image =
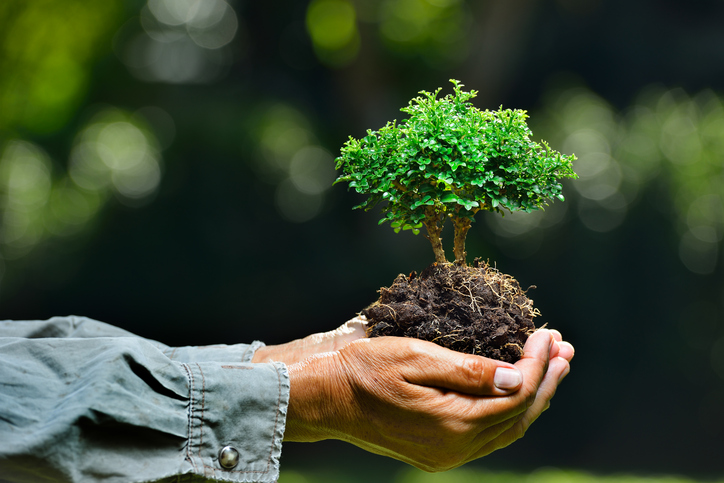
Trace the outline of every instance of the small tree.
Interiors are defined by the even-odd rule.
[[[476,109],[469,100],[477,95],[477,91],[464,92],[459,81],[453,79],[454,94],[439,98],[440,87],[433,93],[423,91],[402,110],[411,116],[400,123],[390,122],[378,131],[369,130],[362,139],[349,138],[336,161],[342,173],[336,182],[345,181],[359,193],[369,195],[368,199],[356,207],[368,210],[381,201],[386,201],[380,223],[389,221],[396,232],[410,229],[417,235],[422,225],[426,228],[437,262],[447,262],[440,235],[446,219],[451,218],[454,228],[454,255],[456,264],[466,264],[465,239],[476,213],[482,210],[501,212],[505,210],[530,212],[541,208],[554,198],[563,199],[559,178],[576,176],[571,165],[575,155],[565,155],[553,150],[543,140],[540,144],[530,140],[532,134],[526,123],[527,115],[523,110],[501,109],[494,111]]]

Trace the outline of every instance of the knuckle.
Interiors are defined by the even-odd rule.
[[[462,373],[468,380],[471,383],[477,387],[484,385],[487,375],[486,365],[480,357],[469,356],[464,358],[460,364]]]
[[[411,338],[406,338],[404,341],[404,345],[396,345],[395,348],[396,354],[400,357],[413,361],[424,361],[429,359],[430,355],[425,344],[421,344],[422,340]]]
[[[525,420],[526,419],[522,419],[516,423],[512,429],[514,441],[515,440],[521,439],[525,434],[529,426]]]

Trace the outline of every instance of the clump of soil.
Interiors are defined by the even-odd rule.
[[[469,353],[512,363],[520,359],[523,353],[523,347],[529,335],[535,331],[533,320],[539,313],[516,279],[509,275],[503,274],[477,258],[472,266],[435,263],[423,271],[419,276],[414,272],[408,276],[400,274],[390,287],[381,289],[379,300],[363,310],[362,314],[368,319],[368,336],[399,336],[412,337],[433,342],[450,349],[465,353]]]

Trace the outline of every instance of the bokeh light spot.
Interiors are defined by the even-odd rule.
[[[217,80],[227,72],[232,60],[229,48],[240,27],[240,21],[234,9],[224,0],[181,0],[177,1],[149,0],[146,6],[141,9],[140,22],[129,22],[115,35],[114,48],[117,54],[134,76],[144,81],[183,84],[205,83]]]
[[[288,221],[296,223],[303,223],[311,220],[320,214],[326,195],[336,176],[333,155],[319,145],[310,123],[301,111],[285,103],[277,103],[264,108],[257,123],[256,135],[257,151],[255,170],[269,184],[275,186],[275,205],[279,214]]]
[[[576,172],[579,174],[580,179],[576,182],[572,184],[583,197],[594,200],[603,200],[618,193],[622,178],[622,174],[620,169],[618,163],[607,154],[599,152],[595,152],[589,154],[581,155],[578,159],[575,165]]]
[[[306,26],[316,54],[320,61],[331,67],[341,67],[348,64],[355,59],[358,53],[360,44],[360,38],[356,20],[356,12],[352,3],[347,0],[313,0],[308,6],[306,18]]]
[[[0,186],[2,214],[2,230],[0,234],[0,241],[6,248],[4,254],[6,258],[15,258],[26,254],[43,237],[43,213],[51,191],[51,165],[47,154],[37,146],[25,141],[15,140],[7,143],[0,159]]]
[[[145,63],[146,67],[145,72],[149,79],[175,84],[193,83],[205,80],[206,56],[202,49],[197,44],[187,37],[180,37],[179,39],[169,42],[160,42],[149,38],[144,47]]]
[[[54,184],[50,199],[50,216],[46,217],[45,225],[49,232],[57,236],[68,236],[81,232],[89,221],[91,221],[103,204],[104,197],[100,194],[79,189],[74,183],[66,177]]]
[[[296,223],[301,223],[309,221],[316,217],[320,213],[323,199],[320,194],[311,194],[300,191],[290,179],[286,179],[277,186],[275,199],[277,208],[280,214],[287,220]]]
[[[305,116],[298,110],[285,104],[279,103],[266,109],[258,123],[257,138],[259,149],[259,158],[260,162],[258,166],[260,173],[271,179],[287,176],[292,157],[304,147],[314,144],[315,140]]]
[[[308,7],[307,16],[307,25],[308,31],[315,45],[321,48],[331,50],[337,50],[341,49],[354,40],[357,31],[356,26],[356,15],[353,5],[345,0],[313,0]]]
[[[540,247],[544,231],[559,225],[564,219],[569,205],[562,203],[553,203],[542,210],[537,210],[530,213],[520,212],[505,213],[503,217],[500,213],[487,212],[484,218],[487,226],[498,238],[501,250],[509,256],[519,259],[527,258],[535,254]]]
[[[623,223],[627,212],[627,203],[624,197],[619,193],[600,201],[589,200],[584,198],[579,201],[578,208],[579,217],[583,224],[589,229],[596,232],[608,232],[616,228]]]
[[[46,203],[50,190],[51,183],[50,162],[47,154],[38,147],[28,142],[16,140],[8,143],[0,161],[0,182],[3,186],[7,206],[13,206],[17,209],[28,210],[36,209]]]
[[[154,193],[161,180],[160,157],[156,141],[152,134],[141,127],[131,115],[111,108],[98,114],[82,132],[71,154],[70,177],[79,187],[95,192],[111,189],[119,196],[120,201],[133,203]]]
[[[161,181],[161,160],[159,144],[145,118],[114,108],[104,108],[77,134],[70,156],[67,173],[53,168],[53,163],[47,153],[38,146],[25,140],[15,139],[6,142],[0,155],[0,259],[16,259],[29,254],[36,246],[53,237],[64,237],[81,233],[94,220],[109,198],[115,194],[119,201],[127,205],[138,206],[148,202],[156,191]],[[167,127],[174,124],[166,112],[149,105],[144,111],[151,117],[162,119]]]
[[[76,0],[57,2],[36,0],[24,2],[3,2],[0,8],[0,19],[4,20],[0,48],[0,132],[8,128],[12,131],[18,128],[35,133],[53,133],[65,126],[83,100],[92,74],[91,66],[104,51],[109,31],[113,28],[123,7],[120,1],[87,2]]]
[[[464,3],[457,0],[386,0],[380,5],[379,22],[379,29],[381,37],[392,51],[405,55],[419,56],[431,67],[444,68],[464,60],[469,52],[465,41],[469,28],[469,21],[464,9]]]
[[[291,181],[300,192],[311,195],[317,195],[322,193],[328,189],[332,184],[335,178],[334,161],[332,156],[328,151],[316,146],[308,146],[299,150],[292,158],[289,168],[289,173]]]
[[[701,239],[701,235],[697,236],[690,231],[685,233],[680,239],[679,250],[679,256],[684,265],[691,271],[695,273],[704,275],[712,273],[714,271],[718,257],[718,244],[714,241],[706,241]]]
[[[194,42],[201,47],[212,50],[220,48],[230,43],[235,37],[239,26],[237,18],[230,6],[224,4],[226,9],[230,10],[230,13],[222,16],[216,23],[209,26],[202,27],[198,27],[191,23],[188,30],[189,35]]]
[[[686,217],[686,223],[693,235],[703,241],[716,242],[721,241],[724,234],[724,201],[721,195],[717,194],[708,194],[696,198],[690,205]]]
[[[547,121],[533,130],[552,143],[563,142],[564,152],[575,152],[578,158],[573,167],[581,178],[570,183],[575,189],[566,192],[575,195],[568,200],[577,204],[579,220],[590,230],[600,232],[613,230],[623,222],[630,206],[649,183],[660,182],[671,195],[672,205],[658,204],[658,210],[669,210],[670,218],[679,234],[678,254],[683,264],[693,273],[708,274],[715,270],[724,237],[724,159],[724,104],[722,97],[707,89],[692,97],[680,89],[667,90],[657,84],[642,90],[635,103],[622,114],[617,114],[607,103],[585,88],[577,87],[559,90],[548,98]]]

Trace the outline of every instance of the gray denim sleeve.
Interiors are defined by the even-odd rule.
[[[0,475],[3,480],[21,482],[51,481],[92,482],[190,481],[275,482],[277,478],[289,396],[289,380],[285,365],[281,363],[252,364],[244,361],[235,346],[213,349],[213,358],[234,354],[230,360],[174,360],[165,353],[170,349],[131,334],[118,336],[63,337],[61,327],[56,337],[44,338],[36,332],[34,338],[19,337],[19,326],[14,326],[15,333],[7,338],[3,330],[11,322],[0,322]]]
[[[0,321],[0,337],[39,338],[87,338],[110,337],[138,337],[137,335],[112,325],[85,317],[72,315],[61,317],[55,317],[45,320],[28,320],[20,321],[8,320]],[[165,345],[153,341],[149,341],[164,347]]]
[[[90,318],[79,316],[52,317],[46,320],[16,321],[8,320],[0,321],[0,337],[45,338],[88,338],[111,337],[138,337],[137,335],[122,329]],[[157,341],[144,339],[162,351],[171,359],[181,362],[223,361],[250,362],[256,350],[266,344],[258,341],[248,344],[172,347]]]

